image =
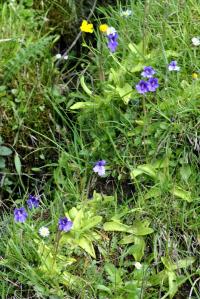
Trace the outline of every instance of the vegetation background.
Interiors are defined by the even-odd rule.
[[[199,56],[200,46],[195,46],[191,40],[200,35],[200,9],[198,0],[104,1],[55,1],[12,0],[0,2],[0,173],[0,203],[1,207],[0,230],[0,298],[46,298],[115,299],[200,298],[200,270],[199,266],[200,228],[199,156],[200,152],[200,112]],[[145,66],[153,66],[159,81],[158,91],[143,96],[136,92],[135,86],[141,79],[141,72]],[[119,36],[119,44],[115,53],[109,53],[106,36],[99,30],[99,25],[105,23],[115,28]],[[73,221],[73,228],[69,233],[59,232],[58,221],[64,215]],[[25,206],[28,216],[26,223],[17,223],[13,217],[13,210]],[[100,177],[93,172],[94,163],[102,159],[106,161],[106,176]],[[80,25],[89,15],[94,28],[94,33],[80,33]],[[26,202],[30,194],[40,199],[40,207],[29,210]],[[175,59],[180,67],[180,72],[169,72],[168,64]],[[45,239],[37,232],[43,226],[48,228],[50,233]],[[132,11],[127,17],[121,12]]]

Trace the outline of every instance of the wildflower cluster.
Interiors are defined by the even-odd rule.
[[[110,27],[106,24],[101,24],[99,27],[99,29],[101,32],[106,34],[108,40],[108,44],[107,44],[109,49],[112,53],[115,52],[118,45],[118,34],[115,28],[114,27]],[[81,32],[92,33],[93,33],[94,29],[93,24],[89,23],[85,20],[83,20],[81,25],[80,28]]]
[[[158,78],[155,78],[153,77],[156,72],[151,66],[145,66],[141,75],[144,78],[148,78],[148,81],[142,80],[136,85],[136,90],[137,88],[138,93],[143,94],[147,93],[148,92],[155,92],[158,87],[159,87]]]
[[[26,220],[28,216],[28,214],[25,209],[26,208],[22,207],[20,208],[16,208],[14,211],[14,218],[16,222],[19,222],[24,223]],[[31,209],[37,208],[39,205],[39,199],[34,196],[30,195],[29,196],[29,197],[27,201],[28,208]]]
[[[28,216],[28,214],[25,208],[23,207],[19,207],[21,208],[15,208],[14,211],[14,219],[16,222],[23,223],[25,222]],[[60,218],[58,222],[58,229],[61,231],[67,232],[70,231],[73,225],[72,221],[65,217],[61,218]],[[38,198],[32,195],[29,195],[29,197],[27,201],[28,208],[30,209],[34,209],[39,207],[40,202]],[[48,237],[50,233],[49,229],[47,227],[43,226],[39,229],[39,235],[43,237]]]
[[[14,211],[14,218],[15,222],[23,223],[27,220],[28,214],[25,208],[23,207],[19,207],[21,208],[15,208]],[[73,222],[66,217],[61,217],[58,222],[58,230],[66,232],[70,231],[73,225]],[[94,168],[93,166],[93,171],[99,175],[100,176],[104,176],[105,174],[105,169],[106,161],[104,160],[98,160],[100,161],[96,162]],[[26,200],[27,205],[30,210],[38,208],[40,204],[40,200],[36,197],[32,195],[29,195],[27,202]],[[43,237],[48,237],[50,233],[48,228],[44,226],[42,226],[39,230],[39,235]]]

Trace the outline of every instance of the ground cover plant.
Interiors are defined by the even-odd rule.
[[[1,203],[0,228],[0,298],[30,298],[131,299],[200,298],[200,216],[199,168],[200,140],[200,78],[199,70],[200,38],[200,10],[198,0],[135,1],[131,0],[105,3],[92,1],[78,3],[71,1],[2,1],[0,8],[0,21],[2,29],[0,41],[1,60],[0,65],[0,109],[1,113],[0,160]],[[71,17],[76,22],[72,26]]]

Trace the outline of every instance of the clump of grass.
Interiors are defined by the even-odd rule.
[[[35,189],[27,205],[28,189],[26,185],[13,204],[15,211],[3,215],[1,222],[0,270],[3,280],[0,290],[2,296],[12,296],[22,288],[22,298],[30,293],[39,298],[111,298],[115,299],[144,298],[199,298],[199,261],[198,257],[199,241],[199,162],[198,111],[199,83],[198,55],[199,47],[192,44],[192,38],[198,35],[198,1],[180,2],[165,1],[162,6],[159,1],[134,2],[130,0],[125,7],[121,3],[116,7],[98,7],[101,18],[88,20],[80,36],[85,50],[77,65],[71,67],[72,55],[61,70],[56,69],[50,51],[52,44],[47,37],[31,36],[36,45],[48,40],[46,52],[42,45],[41,55],[34,55],[34,60],[28,59],[25,68],[19,58],[19,65],[9,84],[26,82],[25,96],[30,87],[30,100],[44,96],[50,110],[50,117],[54,127],[49,130],[50,135],[33,126],[27,126],[20,114],[15,113],[23,123],[19,130],[27,129],[34,138],[44,139],[59,157],[53,164],[50,160],[50,180],[39,185],[38,195]],[[37,77],[37,85],[31,66],[36,61],[42,75]],[[132,185],[132,192],[124,192],[124,181]],[[107,23],[109,31],[100,32],[99,25]],[[95,41],[92,45],[86,34],[92,34]],[[48,147],[36,149],[45,155]],[[25,51],[14,48],[14,53],[25,53],[28,46]],[[9,65],[9,59],[5,59],[4,66]],[[108,190],[110,180],[114,187]],[[18,177],[22,175],[18,169]]]

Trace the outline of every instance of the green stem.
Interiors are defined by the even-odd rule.
[[[58,231],[56,235],[55,245],[53,259],[52,269],[54,267],[56,259],[58,252],[59,244],[61,237],[61,231]]]

